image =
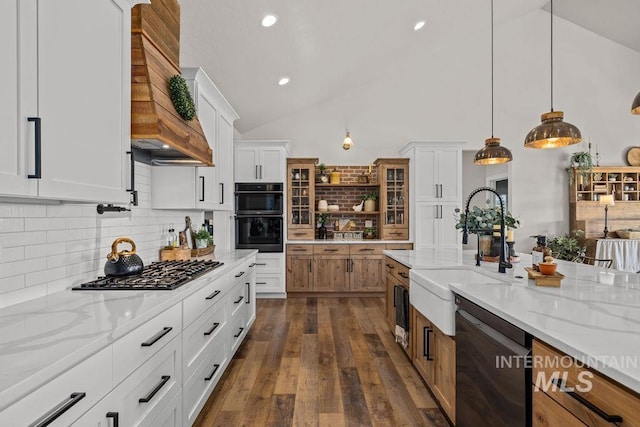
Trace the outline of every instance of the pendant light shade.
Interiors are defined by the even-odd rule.
[[[512,154],[508,149],[500,145],[500,138],[495,138],[493,135],[494,119],[494,61],[493,34],[494,30],[493,17],[493,0],[491,0],[491,129],[492,137],[485,140],[485,146],[476,153],[474,159],[474,163],[480,165],[487,165],[505,163],[512,161]]]
[[[640,115],[640,91],[636,96],[632,104],[631,111],[632,114],[636,115]]]
[[[542,123],[531,130],[527,135],[525,139],[524,146],[528,148],[536,148],[540,149],[561,147],[578,143],[582,140],[580,131],[577,127],[567,122],[563,121],[563,111],[552,111],[542,115],[541,118]]]
[[[512,160],[512,154],[508,149],[500,145],[500,138],[489,138],[485,140],[485,146],[475,154],[474,161],[475,164],[486,165],[506,163]]]
[[[561,111],[553,111],[553,0],[551,0],[550,5],[550,72],[550,93],[551,107],[550,112],[541,115],[541,119],[542,123],[534,128],[527,134],[524,144],[525,148],[534,148],[541,149],[561,147],[578,143],[582,140],[580,131],[577,127],[569,123],[563,121],[564,113]]]
[[[350,134],[347,130],[346,135],[343,141],[342,147],[344,150],[348,150],[352,147],[353,143],[353,142],[350,136]]]

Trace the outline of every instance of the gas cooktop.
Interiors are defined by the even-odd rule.
[[[101,277],[97,279],[72,288],[72,290],[172,290],[198,277],[223,265],[223,263],[218,261],[197,261],[167,261],[155,262],[150,265],[145,267],[142,273],[138,275],[114,277],[113,276]]]

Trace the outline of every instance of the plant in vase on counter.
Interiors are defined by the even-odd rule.
[[[571,261],[581,261],[580,258],[585,256],[586,250],[584,231],[580,230],[576,230],[571,233],[567,233],[563,235],[554,237],[548,240],[547,245],[556,259]]]
[[[458,214],[458,216],[455,228],[462,231],[465,224],[466,218],[468,234],[478,234],[478,239],[481,252],[485,255],[492,253],[492,235],[495,228],[500,226],[502,213],[500,206],[488,206],[490,201],[486,200],[487,207],[483,208],[474,205],[469,211],[467,219],[464,212]],[[513,233],[511,230],[518,228],[520,224],[519,220],[514,217],[508,210],[505,215],[505,238],[509,241],[513,241]],[[499,251],[499,243],[497,247]]]
[[[193,234],[196,249],[200,249],[208,247],[213,245],[213,238],[204,227],[199,230]]]

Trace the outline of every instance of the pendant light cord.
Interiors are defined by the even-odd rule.
[[[494,2],[491,0],[491,138],[494,139],[494,6],[493,8]]]
[[[550,98],[551,102],[551,112],[553,112],[553,56],[553,0],[551,0],[550,5],[550,11],[551,9],[550,18],[550,55],[551,72],[550,79],[551,84],[550,86],[551,90],[551,94]]]

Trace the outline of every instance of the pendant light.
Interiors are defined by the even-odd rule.
[[[474,164],[484,165],[497,164],[509,162],[512,160],[512,154],[508,149],[500,145],[500,138],[495,138],[493,134],[494,128],[494,45],[493,40],[494,34],[493,0],[491,0],[491,131],[492,137],[485,140],[485,146],[476,153],[474,159]]]
[[[343,141],[342,147],[344,150],[348,150],[352,147],[353,143],[352,139],[351,139],[349,131],[346,131],[346,135]]]
[[[632,104],[631,111],[632,114],[636,115],[640,115],[640,91],[636,96]]]
[[[550,1],[551,36],[550,50],[551,78],[551,108],[550,112],[542,114],[541,119],[542,123],[531,130],[527,135],[525,139],[524,146],[528,148],[552,148],[561,147],[574,144],[581,142],[581,133],[577,127],[569,123],[563,121],[564,112],[560,111],[553,111],[553,0]]]

